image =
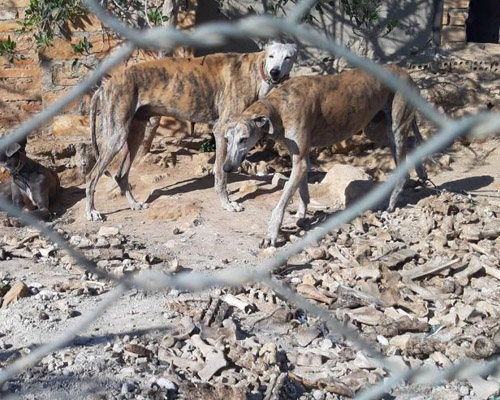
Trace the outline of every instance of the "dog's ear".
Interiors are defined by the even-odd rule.
[[[280,43],[274,40],[270,40],[272,41],[268,41],[264,46],[265,51],[266,50],[272,46],[277,44]]]
[[[20,144],[16,143],[12,143],[8,145],[7,145],[5,149],[5,154],[8,156],[6,157],[11,157],[22,148]]]
[[[293,52],[293,56],[296,57],[297,55],[298,49],[296,44],[292,43],[289,43],[285,45]]]
[[[268,133],[268,135],[273,135],[274,133],[274,128],[270,119],[264,116],[257,116],[253,118],[253,121],[258,128],[262,129],[266,129]]]

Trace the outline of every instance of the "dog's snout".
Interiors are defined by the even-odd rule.
[[[226,162],[223,166],[223,169],[225,173],[231,173],[233,170],[233,166],[229,163]]]
[[[270,70],[270,75],[274,78],[275,78],[279,77],[280,73],[280,70],[276,68],[274,68]]]

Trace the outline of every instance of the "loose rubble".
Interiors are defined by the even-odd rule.
[[[500,352],[499,303],[500,207],[462,195],[442,192],[424,198],[412,207],[397,210],[393,213],[368,211],[350,224],[346,224],[297,256],[275,273],[275,277],[315,304],[331,313],[348,328],[355,330],[394,365],[403,369],[424,366],[449,367],[459,359],[486,360]],[[94,367],[93,375],[102,367],[117,377],[116,386],[102,398],[123,399],[191,398],[272,399],[335,399],[352,398],[364,388],[381,381],[389,373],[375,359],[359,351],[316,317],[294,307],[263,286],[255,284],[229,290],[218,289],[192,294],[173,291],[166,296],[163,309],[167,317],[163,334],[129,335],[107,339],[102,354],[89,359],[90,350],[70,347],[45,357],[35,371],[45,370],[52,374],[70,375]],[[3,278],[0,292],[3,310],[15,309],[16,300],[28,296],[24,301],[51,304],[36,311],[36,318],[41,322],[79,317],[79,299],[105,293],[112,285],[82,272],[82,280],[68,281],[49,288],[34,282],[16,282]],[[183,272],[177,260],[167,262],[150,254],[117,227],[102,226],[96,234],[67,235],[71,245],[98,262],[98,266],[119,277],[157,266],[167,273]],[[45,265],[73,268],[72,259],[53,244],[27,229],[24,239],[4,236],[2,240],[3,258],[24,257]],[[489,376],[475,377],[432,390],[432,399],[484,399],[500,394],[500,382],[493,373]],[[408,398],[401,388],[394,392],[396,400]],[[8,348],[8,337],[2,338],[0,333],[0,348]],[[7,366],[12,360],[0,357],[0,366]],[[22,373],[14,382],[14,387],[24,378]]]

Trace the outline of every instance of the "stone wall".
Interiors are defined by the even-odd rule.
[[[10,61],[4,57],[0,57],[0,132],[8,131],[33,114],[60,98],[94,69],[98,61],[108,55],[111,49],[118,44],[118,39],[104,31],[99,21],[90,15],[81,26],[72,26],[72,34],[70,40],[63,38],[56,38],[51,47],[39,52],[31,35],[17,35],[15,31],[20,27],[18,21],[24,17],[25,8],[29,5],[29,0],[0,0],[0,40],[5,40],[9,36],[17,42],[16,52],[19,56]],[[47,132],[56,136],[63,135],[78,136],[84,133],[81,129],[87,122],[88,96],[73,104],[69,104],[62,115],[55,118],[53,125],[45,128]],[[92,54],[76,54],[71,45],[77,43],[85,36],[93,43]]]
[[[32,50],[33,44],[29,40],[24,40],[17,44],[20,51],[26,55],[26,59],[16,59],[12,64],[4,57],[0,57],[0,132],[6,130],[28,116],[42,109],[41,86],[41,79],[42,73],[39,67],[36,53]],[[0,0],[0,40],[6,40],[8,36],[15,37],[15,30],[19,28],[17,22],[18,18],[24,17],[24,9],[29,4],[29,0]]]
[[[0,0],[0,42],[11,36],[17,43],[17,53],[22,57],[17,57],[11,62],[4,57],[0,57],[0,134],[11,129],[31,115],[46,107],[69,92],[72,88],[92,72],[100,61],[109,55],[113,48],[120,44],[121,40],[104,28],[98,19],[90,15],[84,18],[79,26],[71,26],[71,36],[69,40],[61,37],[54,40],[53,45],[41,51],[37,50],[33,38],[28,34],[19,36],[14,32],[20,27],[19,21],[24,18],[24,13],[29,4],[29,0]],[[72,137],[88,137],[88,116],[90,95],[86,95],[78,101],[68,105],[62,114],[56,117],[49,126],[44,127],[43,132],[54,138],[65,136]],[[157,58],[157,52],[141,51],[136,52],[130,59],[126,61],[126,65],[150,59]],[[81,41],[84,36],[94,45],[89,53],[79,54],[71,47]],[[183,13],[179,16],[179,27],[192,27],[194,20],[194,10]],[[189,0],[194,4],[195,0]]]
[[[0,0],[0,41],[10,37],[17,42],[16,57],[10,61],[5,57],[0,57],[0,135],[12,130],[22,122],[63,96],[80,81],[90,74],[100,60],[107,56],[113,47],[119,43],[118,39],[104,30],[100,22],[92,16],[85,18],[81,26],[71,26],[72,34],[70,39],[56,38],[51,46],[42,51],[38,50],[31,35],[17,35],[15,31],[20,28],[19,21],[24,18],[25,11],[29,4],[29,0]],[[67,106],[62,114],[55,117],[52,122],[30,135],[27,150],[30,156],[41,161],[46,165],[69,178],[65,183],[71,182],[82,183],[84,178],[84,169],[78,164],[82,154],[88,153],[88,113],[90,94]],[[93,43],[91,54],[76,54],[71,45],[77,43],[85,36]],[[0,182],[5,180],[7,176],[1,175]]]

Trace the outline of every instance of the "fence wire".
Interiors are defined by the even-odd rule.
[[[461,361],[446,369],[420,367],[401,371],[387,360],[385,356],[365,341],[358,332],[348,328],[338,321],[331,312],[312,303],[272,277],[272,272],[285,263],[289,257],[302,251],[308,246],[319,241],[328,233],[374,207],[389,195],[396,183],[422,160],[452,143],[456,138],[468,134],[479,136],[495,133],[500,130],[500,115],[489,112],[454,120],[440,113],[411,87],[372,61],[358,56],[328,37],[298,23],[303,16],[314,6],[317,0],[300,0],[285,18],[278,19],[267,16],[252,16],[230,23],[211,23],[202,25],[187,33],[171,28],[160,27],[140,30],[127,26],[103,9],[97,0],[82,0],[86,5],[105,25],[127,41],[99,65],[92,75],[76,86],[63,98],[24,123],[13,132],[0,139],[0,152],[9,144],[24,139],[32,132],[61,112],[67,104],[73,102],[92,89],[108,71],[126,59],[137,49],[173,50],[176,46],[203,47],[208,48],[223,43],[231,38],[252,37],[267,39],[284,34],[294,37],[298,42],[326,51],[372,73],[388,87],[403,94],[409,103],[416,107],[419,112],[439,127],[441,131],[414,150],[394,171],[387,181],[381,184],[357,202],[324,222],[301,239],[280,251],[273,257],[249,268],[231,268],[209,275],[197,272],[168,276],[159,272],[144,271],[135,276],[119,280],[71,247],[65,239],[48,225],[37,220],[0,197],[0,209],[20,219],[25,225],[31,225],[69,254],[81,267],[103,279],[115,281],[117,285],[101,302],[97,308],[83,317],[72,327],[50,342],[40,346],[29,354],[19,359],[0,371],[0,387],[19,372],[36,364],[46,355],[67,345],[120,298],[126,290],[133,287],[144,290],[156,290],[175,289],[193,292],[215,287],[231,287],[257,282],[264,284],[290,302],[323,320],[329,328],[375,359],[378,364],[389,372],[389,377],[361,393],[355,398],[361,400],[377,400],[403,382],[413,382],[421,384],[438,384],[446,381],[494,373],[500,366],[500,361],[481,362]]]

